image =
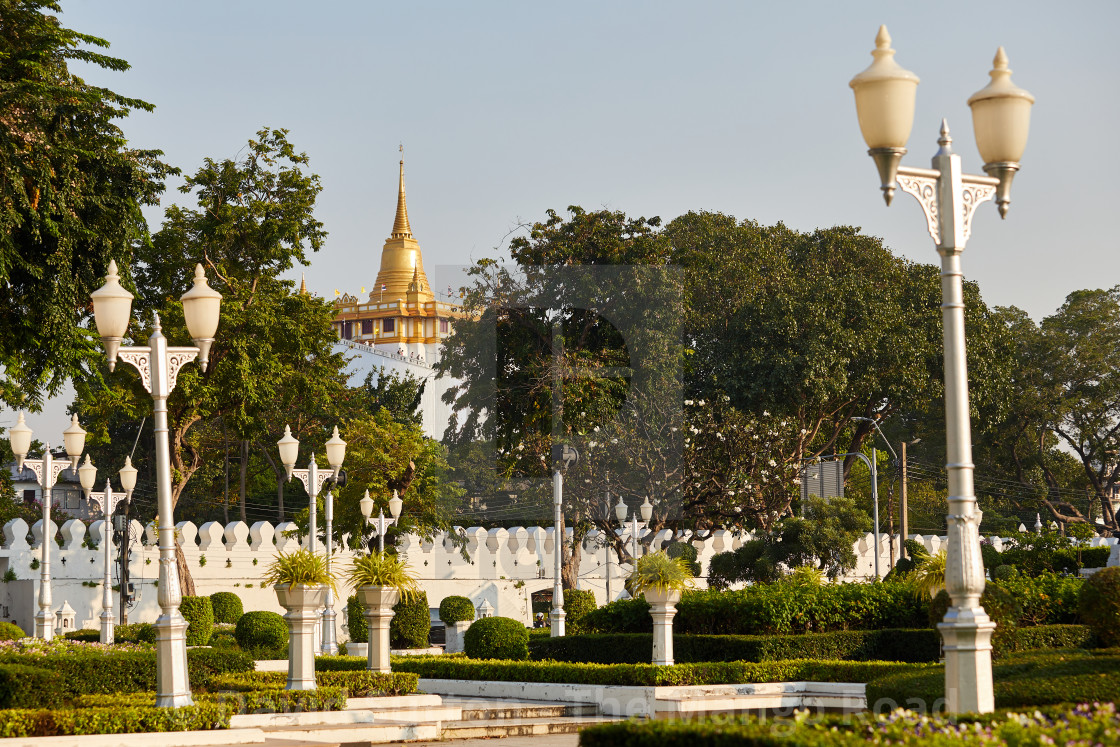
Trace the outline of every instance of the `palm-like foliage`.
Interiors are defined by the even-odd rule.
[[[945,588],[945,581],[947,554],[946,550],[942,549],[937,554],[928,556],[922,559],[910,576],[910,580],[916,594],[920,597],[936,595],[940,590]]]
[[[264,579],[267,584],[274,585],[288,584],[291,589],[298,584],[327,585],[337,594],[334,573],[328,570],[326,557],[306,549],[301,549],[288,553],[280,552],[267,568]]]
[[[693,576],[688,562],[684,557],[671,558],[663,551],[645,555],[638,559],[635,569],[628,580],[633,594],[639,594],[647,589],[660,591],[669,590],[683,590],[693,585]]]
[[[415,578],[410,571],[407,562],[397,555],[386,553],[372,553],[354,558],[347,575],[347,581],[352,587],[371,586],[393,587],[399,590],[402,599],[407,601],[420,591]]]

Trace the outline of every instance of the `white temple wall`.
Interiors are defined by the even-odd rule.
[[[477,608],[486,600],[496,615],[510,617],[531,625],[531,593],[553,588],[553,529],[540,527],[484,528],[455,528],[466,541],[462,551],[445,535],[429,542],[415,536],[404,536],[399,545],[434,610],[446,596],[461,595],[470,598]],[[283,535],[296,527],[288,522],[275,527],[268,522],[195,525],[182,521],[176,526],[198,595],[230,590],[242,598],[245,609],[282,612],[272,587],[261,587],[261,578],[278,550],[291,551],[298,542]],[[54,610],[67,602],[75,609],[77,627],[95,627],[101,610],[103,572],[102,521],[86,524],[72,519],[59,528],[52,523],[51,568]],[[16,580],[0,583],[0,616],[31,632],[37,605],[40,572],[37,566],[42,535],[42,521],[31,527],[18,518],[3,526],[3,545],[0,549],[0,573],[13,572]],[[133,522],[132,535],[142,540],[133,542],[130,558],[130,576],[140,600],[129,612],[129,622],[153,622],[160,612],[157,604],[158,550],[154,528]],[[593,591],[599,604],[606,603],[606,551],[594,532],[583,543],[579,574],[579,588]],[[680,539],[693,541],[704,573],[714,553],[734,550],[750,537],[719,530],[694,540],[686,531]],[[858,567],[844,580],[861,580],[873,577],[874,535],[868,534],[857,543]],[[340,640],[345,640],[345,599],[353,590],[340,582],[340,600],[336,601]],[[614,557],[610,563],[612,599],[622,594],[624,575]],[[882,574],[889,568],[890,537],[883,534],[878,544]],[[934,554],[945,544],[945,537],[911,535]],[[1116,538],[1091,539],[1090,546],[1113,546],[1109,564],[1118,564]],[[335,556],[336,569],[343,571],[355,553],[346,549]],[[666,529],[650,542],[653,550],[661,549],[672,537]],[[1004,540],[995,537],[992,543],[1001,550]],[[629,543],[628,529],[619,536]],[[306,546],[306,535],[297,545]],[[114,615],[118,601],[114,592]],[[697,585],[706,586],[703,576]]]

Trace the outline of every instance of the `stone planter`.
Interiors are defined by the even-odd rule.
[[[314,632],[318,618],[318,610],[324,606],[327,590],[325,585],[298,584],[293,586],[279,584],[274,587],[280,604],[286,611],[284,618],[289,628],[289,663],[286,690],[308,690],[316,688],[315,671],[315,658],[316,649]]]
[[[346,651],[348,656],[353,656],[367,658],[368,644],[350,641],[346,643]]]
[[[681,594],[680,590],[670,589],[647,589],[642,593],[651,607],[651,615],[653,619],[653,651],[652,664],[657,665],[674,665],[672,621],[676,613],[675,604],[679,601]]]
[[[389,625],[394,613],[392,608],[400,598],[400,592],[396,587],[363,586],[356,589],[357,596],[364,609],[368,628],[367,670],[390,673]]]
[[[450,624],[445,624],[445,653],[459,653],[464,652],[464,637],[466,633],[473,621],[461,621]]]

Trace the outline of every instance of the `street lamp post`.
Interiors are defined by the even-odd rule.
[[[171,487],[171,472],[166,401],[174,389],[181,367],[197,358],[203,373],[207,370],[210,350],[219,323],[221,295],[208,286],[202,264],[196,264],[193,286],[181,298],[185,323],[195,345],[171,348],[161,330],[159,315],[154,314],[154,327],[147,346],[120,347],[130,319],[132,294],[120,285],[117,264],[111,259],[104,285],[91,294],[96,326],[105,348],[110,371],[114,370],[118,357],[136,368],[146,389],[153,399],[158,514],[159,570],[158,600],[161,612],[156,621],[157,707],[178,707],[192,704],[186,657],[186,622],[179,610],[181,592],[176,561],[176,546]]]
[[[639,552],[639,529],[647,527],[652,515],[653,507],[647,496],[641,506],[632,514],[632,557],[636,568]],[[615,507],[615,514],[621,524],[624,528],[627,515],[627,508],[621,497]],[[640,512],[641,523],[638,518]]]
[[[899,464],[899,459],[897,454],[875,420],[871,418],[861,417],[852,417],[853,421],[869,422],[883,439],[889,450],[896,466]],[[876,558],[878,558],[878,539],[879,525],[877,504],[876,500],[875,516],[876,540]],[[888,523],[893,522],[893,513],[890,502],[888,502]],[[890,560],[893,568],[894,551],[893,548],[893,534],[890,540],[892,544],[890,550]],[[877,456],[873,446],[873,459],[877,462]],[[905,540],[904,534],[899,545],[903,545]],[[877,482],[875,487],[877,492]],[[877,474],[875,478],[877,481]],[[893,523],[891,527],[893,530]]]
[[[359,502],[361,511],[366,524],[374,524],[378,535],[379,553],[384,554],[384,538],[388,527],[396,524],[398,520],[404,503],[399,497],[398,491],[394,489],[393,496],[389,502],[391,518],[387,519],[384,515],[383,509],[379,510],[379,514],[376,519],[372,519],[372,509],[375,502],[369,495],[368,489],[364,493],[363,497]]]
[[[103,536],[104,566],[102,610],[100,617],[100,643],[109,645],[115,641],[115,620],[112,607],[111,565],[112,539],[112,518],[118,503],[122,500],[129,500],[135,486],[136,470],[129,464],[119,472],[124,492],[113,493],[110,480],[106,480],[104,492],[87,492],[87,498],[97,500],[101,507],[103,516]],[[91,484],[95,476],[95,470],[91,468],[89,477]],[[124,580],[122,576],[121,594],[125,593]]]
[[[344,484],[345,480],[341,467],[345,456],[346,442],[340,438],[337,426],[333,430],[332,438],[325,444],[330,471],[320,472],[313,454],[307,469],[294,469],[298,455],[299,441],[292,436],[289,425],[285,425],[284,435],[277,443],[288,481],[294,476],[301,481],[309,495],[309,551],[315,554],[317,547],[317,497],[326,483]],[[339,652],[335,631],[336,614],[333,607],[333,594],[328,584],[325,606],[322,615],[321,652],[330,656]],[[329,574],[333,549],[332,527],[333,517],[333,496],[328,489],[325,504],[326,534],[326,553],[327,569]]]
[[[86,433],[79,425],[76,414],[72,418],[72,424],[63,432],[64,444],[69,462],[56,463],[47,443],[41,459],[26,459],[32,440],[32,430],[26,425],[24,413],[20,411],[17,424],[9,432],[10,444],[17,461],[17,469],[22,471],[25,466],[31,469],[43,490],[42,511],[42,536],[40,566],[40,586],[38,598],[38,611],[35,616],[35,636],[48,641],[53,638],[55,617],[52,607],[53,602],[50,569],[50,545],[54,542],[50,527],[50,515],[52,500],[52,490],[60,473],[65,469],[76,470],[83,450]]]
[[[986,177],[961,173],[960,157],[952,151],[948,125],[942,120],[940,148],[932,160],[932,170],[900,166],[911,128],[918,77],[897,65],[885,25],[879,29],[871,67],[851,79],[861,131],[879,171],[882,191],[889,206],[896,184],[919,200],[941,260],[946,418],[947,466],[949,486],[946,585],[952,603],[940,626],[945,649],[947,710],[952,713],[993,711],[994,706],[990,639],[995,627],[978,601],[985,585],[978,533],[979,516],[974,495],[965,347],[964,306],[960,258],[971,232],[973,212],[978,204],[994,197],[1002,218],[1010,205],[1010,187],[1026,144],[1033,96],[1012,84],[1004,48],[997,50],[989,84],[969,98],[978,150],[985,163]]]

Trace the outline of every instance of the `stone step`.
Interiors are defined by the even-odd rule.
[[[617,720],[609,717],[587,716],[572,716],[560,718],[533,718],[487,721],[471,721],[445,725],[441,735],[441,739],[472,739],[520,736],[539,736],[575,733],[590,725],[611,722]]]
[[[482,707],[463,706],[460,719],[464,722],[522,719],[562,718],[580,716],[598,716],[598,708],[590,704],[560,704],[550,705],[526,703],[522,705],[518,704],[506,704]]]
[[[347,745],[380,744],[394,742],[428,740],[437,740],[441,738],[441,728],[439,722],[419,723],[383,723],[344,724],[279,728],[263,730],[266,744],[271,745]]]

